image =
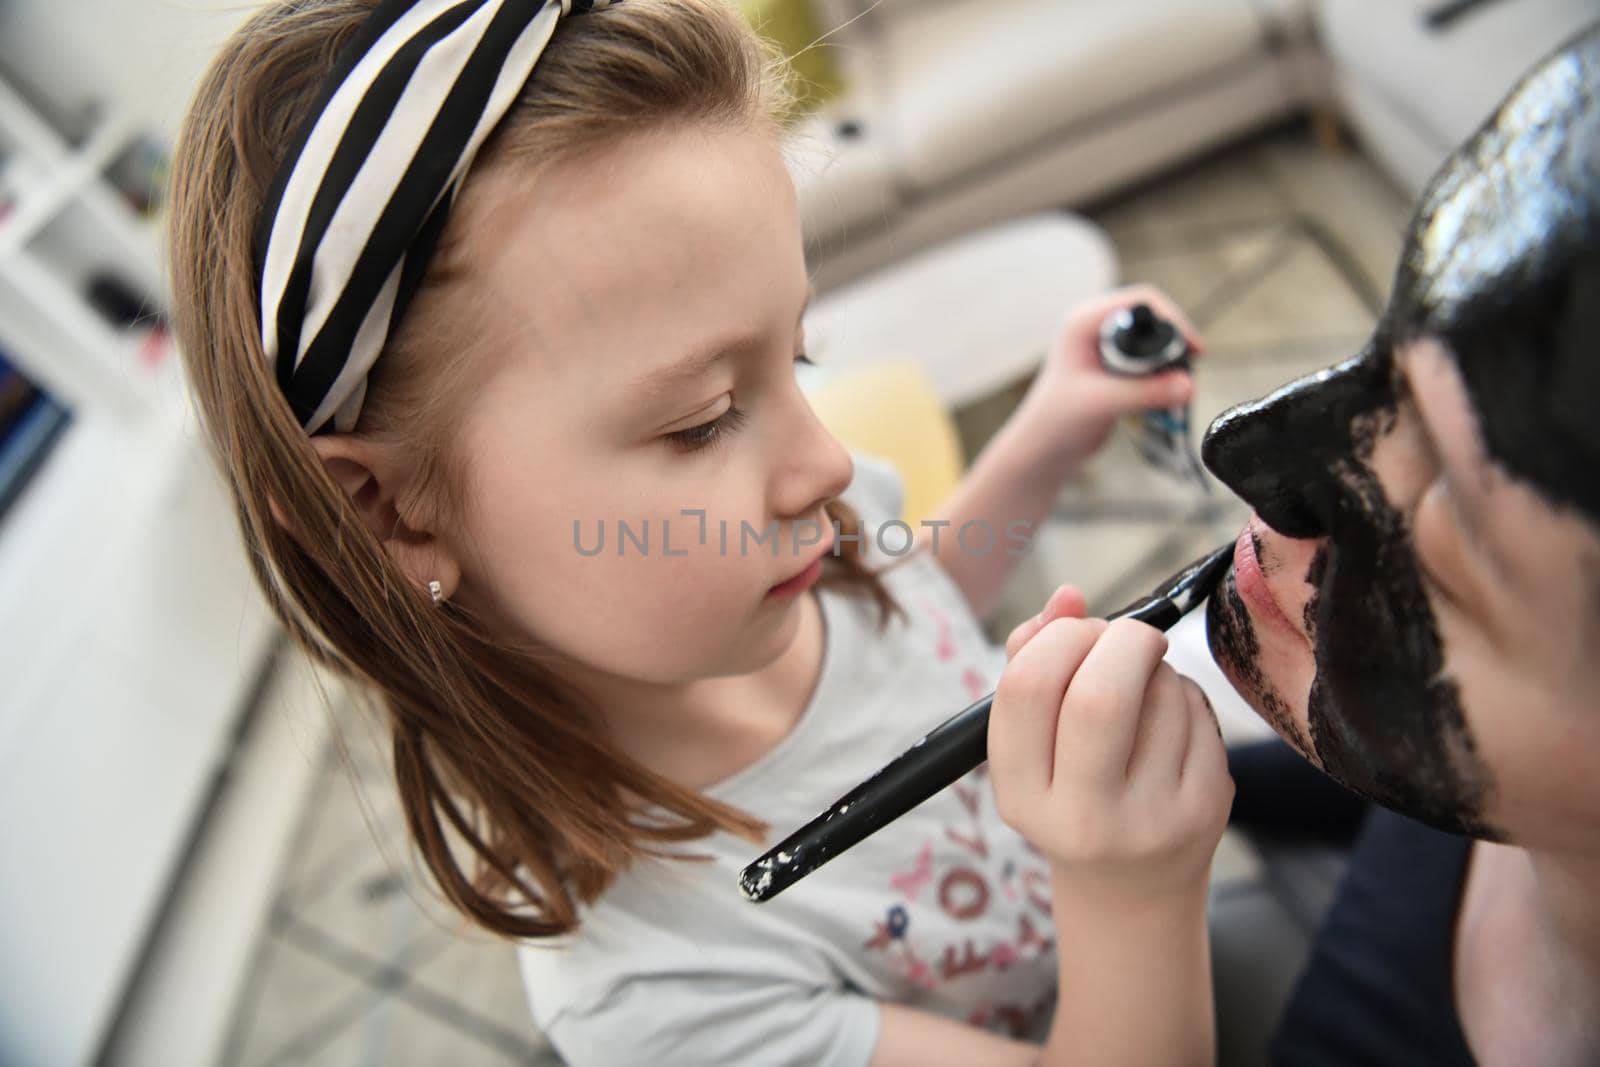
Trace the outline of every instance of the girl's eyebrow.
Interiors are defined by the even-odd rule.
[[[694,381],[715,365],[732,356],[752,348],[762,340],[758,335],[725,342],[716,343],[676,363],[655,369],[638,379],[628,387],[628,392],[643,403],[656,402],[669,395],[686,383]],[[816,285],[810,283],[796,319],[797,331],[816,295]]]

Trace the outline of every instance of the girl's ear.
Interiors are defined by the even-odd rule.
[[[388,553],[419,589],[427,592],[430,580],[441,583],[441,598],[448,598],[459,584],[460,565],[436,531],[414,516],[403,518],[397,505],[407,487],[406,472],[394,461],[390,451],[369,440],[350,434],[318,434],[309,439],[331,476],[340,485]],[[276,501],[271,503],[276,517],[282,522]]]

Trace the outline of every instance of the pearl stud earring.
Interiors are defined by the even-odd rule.
[[[429,591],[433,604],[438,605],[442,599],[442,588],[441,583],[437,580],[430,580],[428,584]]]

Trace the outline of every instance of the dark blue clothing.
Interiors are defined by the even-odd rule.
[[[1316,936],[1309,961],[1296,986],[1271,1046],[1275,1064],[1474,1065],[1460,1024],[1453,992],[1453,931],[1472,840],[1440,831],[1374,806],[1356,843],[1335,900]]]
[[[1474,1065],[1460,1022],[1453,992],[1453,939],[1471,839],[1449,834],[1359,800],[1329,780],[1282,742],[1273,741],[1229,753],[1236,784],[1235,822],[1248,829],[1264,807],[1271,810],[1272,831],[1281,833],[1296,811],[1311,814],[1313,834],[1328,840],[1357,829],[1348,865],[1270,1046],[1274,1065]]]

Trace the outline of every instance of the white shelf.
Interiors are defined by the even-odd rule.
[[[0,259],[0,346],[15,349],[8,354],[28,375],[64,393],[64,399],[72,406],[90,403],[116,410],[131,418],[164,409],[170,405],[170,379],[150,372],[129,358],[137,342],[136,335],[120,333],[100,319],[70,285],[44,261],[31,255]]]
[[[0,259],[16,253],[63,210],[80,197],[97,195],[102,172],[131,141],[136,131],[124,117],[119,116],[101,123],[83,148],[71,151],[52,166],[49,160],[34,159],[35,163],[44,165],[29,185],[19,189],[12,213],[0,221]]]
[[[141,218],[101,179],[104,169],[137,137],[138,129],[125,113],[112,108],[82,145],[73,147],[34,112],[16,90],[0,78],[0,144],[17,157],[21,179],[9,212],[0,221],[0,349],[25,372],[72,406],[101,405],[136,419],[142,411],[165,421],[177,398],[171,374],[147,372],[127,357],[141,344],[111,326],[92,308],[83,292],[89,277],[98,270],[111,273],[159,309],[171,305],[155,222]]]
[[[5,79],[0,79],[0,131],[19,151],[45,164],[58,163],[69,158],[72,152],[71,146],[37,114],[22,96]]]

